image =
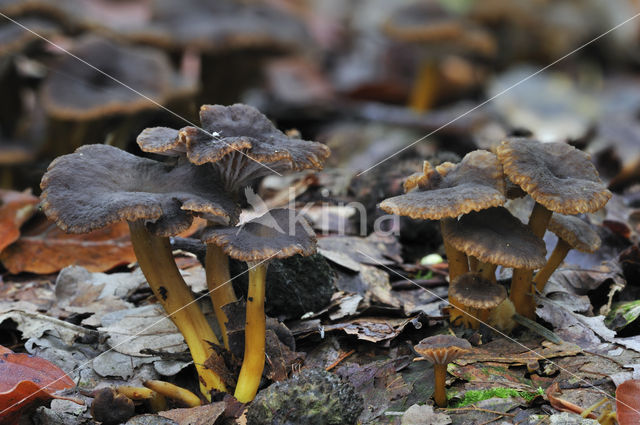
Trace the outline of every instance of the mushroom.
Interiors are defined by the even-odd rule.
[[[446,373],[448,364],[470,351],[472,347],[468,341],[451,335],[436,335],[421,340],[419,344],[414,347],[415,351],[424,358],[432,362],[434,366],[434,373],[435,383],[433,396],[436,403],[439,407],[447,407],[447,400],[445,388]]]
[[[246,223],[238,229],[233,227],[219,228],[212,227],[205,229],[202,238],[207,244],[218,246],[230,257],[247,262],[249,269],[249,286],[247,298],[244,357],[234,396],[242,403],[250,402],[256,395],[264,367],[265,357],[265,324],[264,301],[266,272],[269,260],[276,258],[284,258],[299,254],[305,256],[314,254],[316,245],[315,235],[307,223],[294,221],[295,211],[284,209],[277,209]]]
[[[458,276],[469,271],[469,266],[466,254],[452,246],[444,235],[444,226],[446,221],[467,213],[505,204],[504,189],[504,180],[501,167],[495,155],[487,151],[478,151],[469,152],[459,164],[444,163],[435,168],[425,160],[423,174],[410,176],[405,183],[405,194],[387,199],[380,204],[380,208],[389,213],[424,219],[441,220],[444,247],[449,265],[449,276],[450,282]],[[460,315],[461,307],[449,298],[449,303],[454,307],[451,311],[450,320],[455,322]]]
[[[213,370],[205,368],[204,363],[212,352],[210,344],[218,341],[184,281],[174,261],[168,237],[185,230],[191,225],[194,216],[200,216],[209,220],[229,224],[235,223],[240,209],[202,168],[187,164],[175,167],[151,160],[137,157],[114,147],[103,145],[88,145],[80,148],[74,153],[62,156],[52,162],[42,179],[42,207],[47,216],[66,232],[82,233],[97,229],[122,220],[128,221],[134,250],[141,269],[155,295],[185,338],[200,378],[200,387],[205,397],[210,400],[212,390],[225,391],[225,385]]]
[[[331,151],[323,144],[289,137],[280,131],[261,113],[257,109],[247,105],[236,104],[231,106],[213,105],[203,105],[200,110],[201,129],[193,127],[187,127],[177,130],[162,127],[148,128],[139,135],[137,141],[143,151],[166,155],[184,157],[193,164],[206,166],[212,169],[215,177],[233,197],[240,198],[242,189],[261,177],[274,172],[283,173],[308,169],[321,170]],[[221,249],[213,244],[208,244],[205,265],[208,285],[217,319],[222,332],[225,345],[228,349],[226,330],[227,317],[221,306],[238,300],[231,285],[227,256]]]
[[[549,224],[549,230],[558,235],[558,241],[551,255],[543,268],[538,271],[533,280],[537,291],[542,292],[549,278],[566,257],[570,249],[575,249],[582,252],[592,253],[600,247],[601,239],[589,224],[576,217],[553,214]]]
[[[483,277],[495,281],[495,265],[517,268],[541,268],[545,263],[546,248],[543,240],[532,233],[530,229],[503,207],[495,207],[476,212],[471,212],[463,216],[458,220],[448,220],[443,223],[443,234],[453,247],[478,260],[484,272]]]
[[[574,214],[598,211],[607,203],[611,195],[599,178],[598,173],[589,159],[589,155],[569,145],[562,143],[541,143],[532,139],[518,138],[508,138],[496,149],[496,153],[503,166],[505,175],[514,183],[518,185],[536,201],[530,216],[528,224],[534,235],[541,238],[544,234],[553,211],[563,214]],[[519,268],[513,272],[510,297],[514,304],[517,312],[531,320],[535,314],[535,307],[532,281],[533,269]]]
[[[460,305],[464,306],[466,311],[465,317],[473,329],[478,329],[480,322],[486,323],[490,314],[491,310],[498,306],[507,296],[505,288],[501,285],[493,282],[477,273],[466,273],[459,276],[450,284],[449,291],[449,297],[457,301]]]
[[[430,108],[436,101],[438,86],[438,71],[436,65],[436,60],[456,53],[474,53],[484,57],[493,56],[496,50],[496,44],[491,35],[486,31],[469,22],[465,22],[461,17],[448,12],[438,1],[422,1],[399,7],[383,25],[383,30],[391,39],[417,48],[421,59],[418,70],[411,93],[410,106],[417,111],[424,111]]]
[[[111,135],[111,144],[123,145],[127,142],[130,129],[139,124],[142,112],[156,110],[159,104],[166,104],[180,98],[189,97],[195,93],[195,85],[186,82],[174,72],[168,58],[163,52],[147,47],[129,47],[95,36],[88,36],[79,40],[70,50],[75,57],[67,55],[60,57],[43,83],[41,89],[42,103],[48,118],[49,150],[56,155],[66,153],[90,140],[103,140],[107,134]],[[115,117],[127,117],[115,131],[112,125],[107,129],[105,120]],[[78,58],[92,65],[79,65]]]

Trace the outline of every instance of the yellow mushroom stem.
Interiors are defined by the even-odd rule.
[[[551,275],[560,265],[566,257],[569,251],[572,247],[563,239],[559,238],[557,243],[552,253],[544,267],[538,271],[534,279],[535,286],[538,291],[542,292]]]
[[[477,273],[481,275],[481,277],[494,283],[496,283],[496,278],[495,274],[497,266],[493,264],[481,262],[478,266]]]
[[[226,391],[225,385],[221,378],[212,370],[205,368],[204,363],[212,353],[211,343],[219,345],[219,341],[212,330],[180,273],[173,258],[169,238],[156,236],[148,231],[143,221],[129,222],[132,243],[137,260],[142,271],[153,292],[169,316],[183,336],[189,349],[199,376],[200,388],[204,396],[211,401],[211,390]]]
[[[196,407],[202,405],[200,398],[190,391],[186,389],[170,383],[168,382],[156,380],[148,380],[143,383],[144,386],[162,395],[167,398],[174,400],[188,407]]]
[[[117,392],[135,401],[144,401],[149,405],[149,410],[153,413],[166,410],[167,405],[165,397],[157,392],[145,387],[121,386],[116,387]]]
[[[435,381],[433,397],[436,404],[440,407],[447,407],[446,387],[446,383],[447,363],[443,364],[434,364],[434,375]]]
[[[456,277],[468,272],[469,270],[469,262],[465,253],[456,249],[445,240],[443,238],[443,241],[449,269],[449,282],[451,283]],[[466,316],[462,313],[466,311],[464,307],[456,301],[450,297],[448,297],[448,301],[451,306],[449,309],[449,319],[451,324],[458,325],[463,325],[468,328],[469,323],[466,319]],[[443,225],[441,220],[441,231]]]
[[[510,297],[518,313],[523,316],[533,320],[535,317],[535,302],[533,282],[533,269],[514,269],[511,284]],[[547,228],[549,222],[551,218],[552,212],[540,204],[536,202],[531,214],[528,225],[534,235],[540,238],[542,238]]]
[[[206,253],[205,266],[207,283],[217,321],[222,335],[224,346],[228,351],[229,347],[226,325],[228,319],[222,308],[226,304],[236,302],[237,298],[233,288],[229,271],[229,261],[228,257],[220,247],[208,243]]]
[[[249,284],[246,308],[245,337],[244,357],[234,396],[239,402],[246,403],[254,399],[260,383],[265,363],[265,345],[266,319],[264,309],[267,262],[256,264],[249,263]]]
[[[426,59],[421,62],[420,67],[416,76],[414,82],[410,98],[410,106],[414,111],[421,112],[429,110],[435,102],[437,91],[437,83],[438,73],[435,62],[432,60]]]

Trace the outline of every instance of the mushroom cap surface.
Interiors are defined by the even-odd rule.
[[[130,39],[152,44],[166,49],[180,50],[186,47],[207,53],[219,51],[246,49],[265,51],[276,53],[301,50],[309,45],[311,38],[303,23],[292,14],[260,2],[240,2],[232,0],[203,1],[199,0],[185,0],[178,2],[171,0],[152,0],[151,5],[151,19],[143,27],[139,25],[111,29],[123,33]]]
[[[211,164],[220,179],[229,191],[235,192],[260,177],[274,172],[283,173],[308,169],[321,170],[331,151],[324,144],[289,137],[275,127],[272,122],[255,108],[247,105],[236,104],[231,106],[213,105],[203,105],[200,110],[202,130],[195,127],[186,127],[178,131],[179,141],[175,139],[176,130],[159,127],[145,130],[138,138],[138,143],[143,151],[168,154],[179,154],[184,151],[188,160],[196,165]]]
[[[504,168],[504,173],[532,197],[537,202],[552,211],[564,214],[575,214],[597,211],[605,205],[612,195],[606,188],[600,179],[594,165],[590,162],[589,155],[565,143],[542,143],[531,139],[519,138],[511,138],[504,141],[497,149],[497,155]]]
[[[507,296],[507,292],[503,286],[485,279],[477,273],[466,273],[455,278],[449,287],[449,296],[459,302],[464,306],[476,309],[490,309],[495,307],[501,303]]]
[[[422,339],[413,349],[423,357],[435,364],[446,364],[455,360],[471,350],[472,346],[467,340],[456,337],[452,335],[436,335]]]
[[[149,99],[161,104],[172,98],[193,90],[195,86],[188,85],[173,72],[168,57],[162,52],[153,48],[143,47],[131,47],[120,45],[106,39],[93,36],[89,36],[79,41],[71,50],[73,54],[105,73],[116,78],[119,83],[91,67],[79,64],[76,58],[65,55],[53,66],[53,70],[42,85],[42,100],[47,113],[57,118],[76,120],[88,120],[119,113],[130,114],[143,110],[157,108]],[[135,89],[138,93],[126,87],[122,83]]]
[[[600,246],[601,240],[590,224],[577,217],[573,216],[562,215],[554,213],[551,218],[548,229],[565,241],[574,249],[583,252],[591,253],[597,250]]]
[[[238,227],[209,227],[203,232],[202,239],[205,243],[220,246],[227,255],[238,260],[249,262],[258,262],[276,258],[282,259],[298,254],[304,256],[313,254],[316,250],[316,237],[306,221],[301,217],[302,222],[296,219],[296,211],[287,209],[275,209]]]
[[[533,234],[528,226],[524,224],[503,207],[495,207],[476,212],[471,212],[463,216],[459,220],[449,219],[443,221],[443,237],[455,248],[486,263],[516,268],[536,269],[544,266],[546,262],[546,249],[544,241]]]
[[[191,224],[194,216],[199,216],[215,222],[227,224],[237,222],[239,208],[206,172],[207,170],[187,164],[175,167],[148,159],[137,157],[117,148],[105,145],[84,145],[73,153],[59,157],[51,163],[41,182],[43,211],[65,231],[75,233],[88,232],[122,220],[134,221],[145,220],[150,231],[161,236],[173,235],[187,229]]]
[[[443,163],[434,169],[427,163],[424,171],[425,179],[420,179],[414,175],[410,177],[408,188],[413,190],[404,194],[384,200],[380,205],[383,210],[389,213],[415,218],[435,220],[459,215],[492,207],[503,205],[506,201],[504,194],[504,181],[501,167],[495,155],[487,151],[478,150],[468,153],[459,164]]]

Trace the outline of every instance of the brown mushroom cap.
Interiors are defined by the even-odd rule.
[[[411,43],[422,47],[427,46],[431,49],[437,49],[443,53],[451,54],[452,51],[477,53],[481,55],[493,55],[496,50],[496,43],[490,33],[457,15],[451,13],[446,10],[436,1],[422,1],[399,7],[383,25],[383,31],[391,38],[400,42]]]
[[[452,335],[436,335],[421,340],[419,344],[414,347],[415,351],[423,357],[435,364],[446,364],[455,360],[471,350],[472,346],[467,340],[456,337]]]
[[[466,273],[455,278],[449,287],[449,296],[467,307],[486,310],[494,308],[502,302],[507,296],[507,292],[503,286],[492,282],[475,273]]]
[[[478,151],[469,152],[458,164],[445,163],[433,169],[429,164],[425,165],[425,179],[411,178],[411,184],[406,187],[416,189],[405,194],[384,200],[379,206],[386,212],[416,218],[433,220],[465,214],[471,211],[476,211],[504,204],[506,200],[504,196],[504,181],[501,167],[495,155],[487,151]]]
[[[519,138],[511,138],[504,141],[497,149],[497,155],[504,168],[504,173],[524,190],[537,202],[552,211],[564,214],[576,214],[596,211],[603,207],[612,195],[606,188],[599,178],[598,173],[589,159],[589,155],[567,144],[561,143],[542,143],[531,139]]]
[[[165,127],[151,127],[143,130],[137,137],[137,142],[142,151],[161,155],[174,156],[179,156],[186,153],[186,147],[184,142],[179,136],[179,130]]]
[[[601,239],[589,224],[577,217],[557,214],[553,214],[549,224],[548,229],[558,236],[561,239],[568,243],[572,248],[582,252],[590,253],[595,251],[600,247]]]
[[[287,209],[275,209],[238,227],[217,228],[213,227],[208,228],[203,232],[202,239],[206,244],[214,244],[220,246],[227,255],[238,260],[249,262],[257,262],[277,258],[286,258],[298,254],[305,256],[313,254],[316,249],[316,239],[308,224],[297,221],[291,226],[291,220],[297,212]]]
[[[110,25],[112,30],[124,34],[130,39],[156,45],[163,48],[175,50],[189,48],[207,52],[213,52],[228,49],[266,49],[276,52],[286,51],[290,52],[309,44],[310,38],[303,23],[290,14],[261,2],[240,2],[232,0],[203,1],[197,0],[185,0],[178,2],[171,0],[152,0],[151,5],[151,20],[143,26],[137,25],[126,28]]]
[[[455,248],[486,263],[516,268],[536,269],[544,266],[546,262],[546,249],[544,241],[533,234],[529,228],[502,206],[475,212],[471,212],[463,216],[459,220],[451,219],[443,221],[443,237]]]
[[[122,220],[147,220],[149,229],[159,236],[169,236],[185,230],[191,225],[194,216],[199,216],[218,223],[231,224],[235,223],[239,214],[239,208],[203,169],[187,164],[175,167],[151,160],[137,157],[114,147],[103,145],[85,145],[71,154],[59,157],[51,163],[41,182],[42,194],[42,206],[46,215],[57,223],[60,228],[67,232],[78,233],[88,232]]]
[[[73,54],[121,82],[117,82],[88,66],[80,64],[76,58],[69,56],[62,56],[42,86],[42,100],[48,114],[63,119],[87,120],[117,113],[130,114],[143,110],[156,108],[156,105],[123,85],[123,83],[156,102],[162,104],[174,96],[179,96],[195,88],[182,81],[173,71],[167,56],[160,51],[151,48],[135,47],[126,47],[95,36],[89,36],[79,41],[71,50]]]
[[[322,169],[324,162],[330,154],[330,149],[320,143],[291,138],[280,131],[261,113],[257,109],[247,105],[237,104],[231,106],[211,105],[202,105],[200,112],[201,125],[204,131],[194,127],[186,127],[179,131],[179,142],[175,138],[175,130],[161,128],[149,129],[138,137],[138,143],[143,151],[154,152],[163,151],[167,153],[184,150],[189,161],[197,165],[210,163],[225,186],[229,191],[234,192],[247,185],[253,180],[276,171],[282,173],[307,169]],[[167,137],[163,144],[162,137]]]
[[[0,24],[0,55],[5,56],[22,50],[35,41],[41,41],[43,40],[33,33],[36,33],[46,38],[61,32],[59,25],[55,22],[42,17],[32,16],[14,17],[19,23],[33,31],[29,31],[8,20],[4,20]]]

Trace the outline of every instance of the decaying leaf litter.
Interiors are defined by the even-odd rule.
[[[637,88],[638,23],[633,21],[530,79],[539,69],[639,12],[632,1],[603,6],[587,2],[555,2],[534,7],[527,2],[449,2],[340,4],[224,1],[208,6],[188,1],[178,10],[168,2],[129,0],[115,3],[89,1],[76,8],[72,2],[5,2],[0,12],[50,39],[145,95],[147,99],[80,63],[8,20],[3,21],[1,134],[0,259],[4,268],[0,290],[0,343],[14,352],[35,355],[32,366],[48,361],[61,390],[73,381],[75,389],[18,404],[0,420],[74,424],[95,423],[275,423],[594,423],[613,423],[609,412],[617,411],[619,423],[633,423],[640,360],[638,277],[640,93]],[[575,198],[566,212],[557,201],[589,190],[561,188],[547,209],[577,215],[591,242],[578,247],[558,219],[534,242],[508,241],[546,248],[547,256],[567,244],[572,246],[557,269],[535,276],[536,302],[510,282],[531,280],[532,252],[519,264],[488,236],[513,225],[481,226],[501,215],[517,217],[525,229],[540,185],[521,175],[513,153],[519,145],[536,146],[536,140],[565,161],[549,167],[555,177],[603,179],[590,201]],[[174,276],[207,323],[219,345],[205,346],[206,356],[195,354],[200,344],[181,321],[165,320],[174,289],[155,286],[140,249],[141,227],[129,227],[113,218],[139,220],[175,262]],[[419,342],[429,336],[455,334],[472,347],[446,366],[444,409],[433,406],[434,381],[443,382]],[[89,164],[85,181],[75,164],[45,180],[44,211],[64,229],[89,233],[65,234],[39,210],[40,180],[52,159],[93,143],[111,145],[81,148],[77,156],[112,151],[113,165]],[[426,214],[433,205],[402,205],[403,196],[422,200],[430,191],[475,184],[473,206]],[[285,258],[280,252],[311,254],[311,242],[282,240],[274,230],[291,224],[272,212],[294,206],[317,234],[317,254]],[[100,225],[77,221],[83,207],[97,194],[95,178],[103,167],[117,171],[98,184],[117,194]],[[496,287],[495,303],[513,302],[513,310],[494,307],[467,291],[474,287],[454,275],[472,271]],[[61,186],[88,186],[92,193],[63,212],[52,191],[58,177]],[[134,189],[118,179],[135,159],[149,172],[143,185]],[[262,332],[244,324],[263,290],[267,316]],[[3,407],[37,380],[20,369],[21,386],[0,393]],[[573,152],[589,152],[594,172],[565,160]],[[289,394],[311,393],[323,408],[296,409],[302,402]],[[489,185],[477,172],[465,183],[466,163],[499,177]],[[137,193],[136,207],[123,207],[124,193]],[[263,377],[247,359],[265,358]],[[467,310],[457,320],[446,300]],[[583,419],[576,416],[609,396]],[[452,196],[462,205],[468,195],[464,190]],[[503,333],[467,318],[470,313]],[[180,179],[163,180],[161,169]],[[235,126],[245,120],[247,128],[238,134]],[[494,96],[482,109],[473,107]]]

